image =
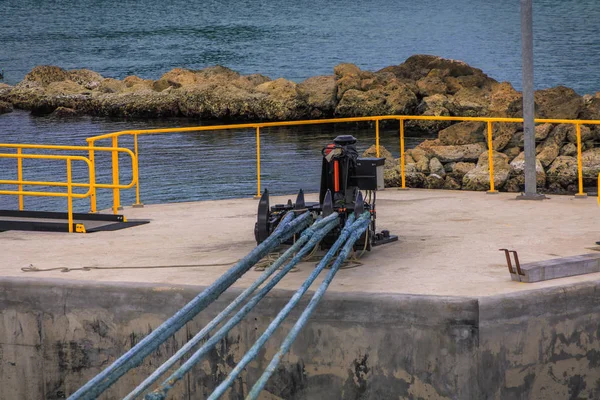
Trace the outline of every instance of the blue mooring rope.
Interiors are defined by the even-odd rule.
[[[72,400],[90,400],[95,399],[129,370],[139,365],[143,360],[148,355],[173,334],[205,308],[255,264],[273,249],[295,234],[301,231],[309,225],[312,218],[309,211],[295,218],[290,211],[284,218],[272,235],[254,249],[246,256],[180,310],[94,378],[88,382],[67,399]]]
[[[259,379],[255,384],[247,396],[245,400],[256,400],[269,379],[275,371],[280,362],[283,357],[289,350],[299,333],[306,323],[314,310],[325,293],[329,285],[345,259],[347,258],[355,243],[367,228],[370,222],[369,218],[363,219],[362,216],[353,224],[358,226],[353,232],[341,251],[340,254],[332,266],[328,274],[317,290],[314,294],[309,304],[300,317],[283,342],[278,352],[273,358]]]
[[[355,214],[350,214],[337,240],[329,250],[310,275],[275,318],[261,336],[239,362],[236,366],[226,378],[214,391],[208,398],[208,400],[215,400],[221,397],[232,384],[248,363],[249,363],[257,356],[259,351],[262,347],[288,315],[321,272],[329,263],[351,234],[353,232],[364,223],[364,219],[369,217],[369,212],[365,212],[361,217],[359,223],[354,224]],[[336,260],[340,260],[342,256],[341,253]],[[154,398],[146,400],[159,400]],[[346,257],[342,258],[343,263]]]
[[[163,364],[122,400],[133,400],[145,391],[165,373],[180,359],[202,340],[207,334],[219,324],[238,306],[245,300],[270,276],[278,269],[282,266],[284,262],[300,249],[315,233],[333,221],[337,222],[338,214],[334,213],[323,219],[319,219],[311,226],[302,232],[300,238],[263,272],[255,282],[246,289],[231,303],[227,307],[205,326],[167,361]]]
[[[336,216],[327,225],[313,234],[308,242],[276,276],[264,287],[241,309],[180,367],[153,392],[146,394],[145,400],[164,400],[169,391],[178,381],[182,379],[189,370],[196,364],[236,325],[244,318],[265,295],[310,251],[314,248],[317,244],[328,232],[337,227],[339,223]]]

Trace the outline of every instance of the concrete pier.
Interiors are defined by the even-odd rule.
[[[589,399],[600,398],[600,272],[532,283],[512,281],[501,248],[517,249],[522,264],[593,253],[600,235],[596,219],[600,214],[594,198],[574,200],[571,196],[554,196],[545,202],[516,202],[512,193],[493,196],[471,192],[386,189],[378,194],[378,225],[400,236],[399,242],[373,249],[361,259],[362,264],[339,271],[318,310],[265,390],[265,399]],[[33,232],[0,232],[0,313],[0,383],[5,399],[64,399],[177,310],[255,246],[253,235],[257,199],[227,200],[147,206],[141,209],[124,209],[126,217],[152,219],[150,224],[124,230],[83,235]],[[267,297],[175,391],[172,398],[201,399],[226,375],[313,268],[314,263],[303,263],[283,280],[276,291]],[[120,399],[225,306],[241,290],[259,275],[252,269],[210,307],[110,390],[103,398]],[[233,387],[229,398],[243,398],[275,352],[302,309],[303,302]],[[67,268],[71,271],[21,272],[30,265],[40,269]],[[287,196],[271,201],[285,203]]]

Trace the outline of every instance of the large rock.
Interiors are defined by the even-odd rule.
[[[96,88],[98,92],[103,93],[120,93],[125,91],[127,87],[123,81],[111,78],[104,78],[99,84],[97,88]]]
[[[476,167],[463,176],[462,189],[467,190],[486,191],[490,189],[490,180],[489,161],[488,152],[481,154]],[[508,163],[507,156],[498,152],[493,152],[494,176],[494,184],[496,190],[500,190],[509,178],[512,169]]]
[[[182,86],[189,86],[194,85],[198,83],[198,76],[193,70],[179,68],[175,68],[168,72],[163,75],[159,80],[164,80],[174,82]]]
[[[418,88],[419,95],[423,97],[427,96],[431,96],[437,94],[444,94],[448,92],[448,86],[444,81],[444,77],[437,68],[430,71],[428,75],[416,81],[417,88]]]
[[[582,163],[582,170],[584,182],[585,186],[592,185],[597,186],[598,179],[598,175],[600,172],[600,148],[595,148],[583,152],[581,157]]]
[[[416,171],[426,174],[430,173],[429,172],[429,161],[431,157],[431,153],[427,151],[423,147],[418,147],[410,150],[405,153],[414,160],[415,164]]]
[[[493,138],[492,143],[492,148],[497,151],[503,151],[511,141],[513,137],[519,128],[521,124],[511,123],[496,123],[492,125],[492,136]],[[487,128],[486,133],[487,135]]]
[[[510,83],[507,82],[503,82],[492,86],[490,96],[489,115],[495,117],[517,117],[522,116],[522,94],[514,89]]]
[[[452,98],[452,107],[456,115],[471,117],[483,116],[487,115],[490,104],[489,95],[489,90],[476,87],[466,87],[459,90]]]
[[[507,155],[509,162],[511,161],[521,153],[521,148],[519,147],[507,147],[509,148],[505,148],[502,152],[506,155]]]
[[[458,181],[452,177],[448,175],[447,175],[444,182],[443,189],[448,190],[460,190],[461,186],[460,181]]]
[[[68,118],[72,118],[77,116],[80,114],[75,110],[71,108],[59,107],[51,113],[51,116],[57,118],[63,119]]]
[[[554,129],[565,129],[566,133],[567,140],[572,143],[577,143],[577,134],[575,125],[569,124],[561,124]],[[594,136],[591,130],[588,126],[580,125],[580,131],[581,139],[582,143],[593,139]]]
[[[491,86],[497,82],[486,75],[479,69],[473,67],[461,61],[453,60],[431,55],[415,55],[410,57],[401,65],[387,67],[378,72],[392,72],[397,78],[402,80],[419,81],[426,77],[430,77],[431,82],[421,81],[421,85],[429,94],[429,90],[437,91],[442,86],[436,78],[439,78],[448,88],[446,93],[453,94],[463,88],[474,87],[485,88]]]
[[[65,70],[56,66],[52,66],[44,65],[35,67],[26,75],[23,81],[30,83],[34,82],[39,84],[44,87],[48,85],[53,82],[60,82],[69,79],[69,73]]]
[[[261,103],[261,108],[255,111],[258,115],[263,114],[261,119],[274,120],[284,120],[299,119],[305,114],[306,104],[299,97],[296,88],[296,83],[280,78],[275,80],[263,83],[256,87],[257,92],[266,94],[267,96]]]
[[[425,187],[428,189],[440,189],[444,187],[445,182],[444,178],[439,175],[435,174],[431,174],[425,178]]]
[[[538,152],[537,157],[541,163],[544,167],[548,167],[560,153],[560,150],[566,138],[567,132],[564,125],[563,127],[559,126],[553,129],[550,133],[545,141],[537,147],[536,151]]]
[[[467,173],[476,168],[476,164],[475,163],[465,162],[458,162],[453,165],[452,171],[448,174],[451,176],[457,180],[457,181],[461,182],[463,178]]]
[[[91,114],[106,116],[123,117],[148,118],[163,117],[172,117],[180,115],[178,101],[176,97],[167,92],[158,93],[150,90],[139,93],[127,93],[112,95],[105,95],[97,97],[93,99],[91,109],[86,111]]]
[[[68,75],[70,80],[80,85],[89,90],[92,90],[98,87],[104,78],[103,76],[96,72],[86,69],[79,69],[77,70],[72,70],[68,71]]]
[[[417,104],[417,97],[408,86],[389,73],[374,73],[358,70],[353,66],[344,64],[334,69],[336,80],[338,103],[335,110],[335,115],[339,117],[348,117],[372,115],[412,114]]]
[[[446,174],[444,167],[440,161],[436,158],[434,157],[430,159],[429,168],[430,174],[434,174],[439,176],[442,178],[444,178]]]
[[[307,79],[298,85],[297,88],[298,93],[301,98],[308,106],[309,118],[323,118],[333,116],[337,101],[336,98],[337,91],[335,79],[333,76],[315,76]]]
[[[577,156],[577,146],[573,143],[567,143],[561,148],[560,153],[561,156]]]
[[[426,178],[425,174],[415,171],[413,164],[407,164],[405,170],[406,187],[414,188],[420,188],[424,187]],[[401,167],[397,166],[392,169],[388,169],[384,170],[384,183],[386,187],[401,187],[402,182],[401,179],[401,173],[400,168]]]
[[[517,179],[512,183],[520,186],[518,190],[510,190],[513,191],[519,191],[523,190],[524,186],[524,182],[525,160],[524,152],[522,152],[510,162],[513,172],[513,178],[510,179],[516,178]],[[546,173],[542,164],[539,159],[536,158],[536,186],[539,188],[544,188],[546,184]]]
[[[536,91],[535,94],[536,112],[537,118],[571,119],[577,119],[583,109],[584,103],[583,98],[572,89],[562,86]]]
[[[449,127],[439,132],[439,138],[441,143],[445,145],[461,145],[477,143],[486,141],[486,124],[479,122],[460,122]]]
[[[547,170],[547,180],[550,186],[557,186],[566,190],[572,184],[577,182],[577,161],[576,157],[562,156],[558,156],[553,162]]]
[[[178,90],[177,102],[179,110],[183,116],[188,117],[206,119],[231,119],[248,120],[257,119],[256,110],[261,101],[268,96],[265,94],[251,93],[246,90],[238,88],[232,85],[200,85],[196,86],[184,87]]]
[[[553,125],[548,123],[544,124],[542,124],[535,126],[535,138],[536,142],[539,141],[545,140],[553,129]]]
[[[65,80],[63,81],[50,83],[46,88],[46,96],[51,97],[64,96],[68,95],[91,94],[91,91],[83,86],[73,81],[69,80]]]
[[[443,163],[449,162],[470,161],[478,160],[479,156],[486,151],[486,147],[484,143],[478,143],[474,144],[461,145],[451,146],[432,146],[428,147],[428,150]]]
[[[385,159],[384,169],[392,169],[398,166],[398,162],[394,159],[393,155],[383,146],[379,145],[380,153],[379,157],[384,157]],[[373,145],[363,152],[362,157],[377,157],[376,145]]]
[[[416,108],[416,114],[426,116],[450,116],[451,114],[450,108],[453,106],[447,96],[443,94],[434,94],[434,95],[423,98]],[[428,134],[435,134],[453,124],[453,121],[425,120],[409,120],[405,122],[405,127],[411,130]]]
[[[181,87],[181,84],[178,83],[167,79],[160,79],[152,83],[152,89],[157,92],[161,92],[167,90],[167,89],[176,88],[174,89]]]
[[[3,114],[8,113],[13,111],[12,105],[10,103],[3,101],[0,100],[0,114]]]

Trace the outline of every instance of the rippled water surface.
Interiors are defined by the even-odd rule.
[[[400,63],[413,54],[425,53],[463,60],[483,70],[496,79],[509,81],[520,88],[520,37],[519,0],[428,0],[326,1],[220,0],[186,1],[130,0],[1,0],[0,8],[0,67],[5,69],[7,82],[17,82],[33,67],[40,64],[55,64],[67,68],[90,68],[110,77],[122,78],[130,73],[153,79],[174,67],[202,68],[210,65],[221,64],[246,73],[258,73],[300,81],[312,75],[332,73],[333,66],[341,62],[350,62],[371,70]],[[597,0],[534,0],[534,25],[537,87],[547,87],[562,84],[572,87],[582,94],[599,91],[600,40],[599,36],[600,4]]]
[[[174,67],[201,68],[216,64],[225,65],[246,74],[258,73],[300,81],[310,76],[330,73],[339,62],[352,62],[369,71],[400,63],[412,54],[427,53],[466,61],[498,80],[507,80],[520,89],[520,25],[518,0],[428,0],[328,1],[206,0],[202,1],[110,0],[0,0],[0,68],[4,69],[6,82],[15,84],[36,65],[53,64],[68,68],[90,68],[108,77],[120,78],[132,74],[155,79]],[[141,152],[140,165],[142,200],[149,203],[246,196],[255,194],[254,131],[227,132],[144,137],[140,139]],[[562,84],[573,88],[582,94],[600,91],[600,3],[596,0],[534,0],[535,65],[536,87],[541,88]],[[351,132],[360,138],[362,149],[374,142],[372,126],[348,126],[265,130],[263,137],[263,185],[279,193],[292,192],[300,187],[315,191],[319,180],[320,148],[337,134]],[[118,121],[85,117],[72,121],[59,121],[46,117],[32,117],[22,111],[0,116],[0,142],[27,142],[83,145],[86,137],[127,128],[196,125],[199,121]],[[31,179],[52,179],[65,173],[64,166],[49,162],[25,161]],[[391,128],[382,132],[382,142],[398,156],[397,132]],[[55,208],[64,201],[30,198],[25,201],[28,208]],[[16,178],[15,161],[1,160],[0,179]],[[16,199],[0,195],[0,208],[16,206]],[[133,192],[124,191],[124,205],[133,202]],[[110,193],[102,192],[100,196],[101,204],[109,204]],[[75,172],[81,177],[84,173],[83,166],[75,165]],[[109,157],[100,157],[99,164],[109,166]],[[123,180],[127,180],[126,161],[123,157]],[[413,147],[420,139],[414,138],[407,144]],[[78,202],[79,210],[87,206]]]

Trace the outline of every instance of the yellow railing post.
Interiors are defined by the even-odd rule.
[[[136,161],[136,165],[131,168],[135,171],[137,178],[137,180],[135,185],[136,191],[136,201],[134,205],[133,203],[133,207],[143,207],[143,203],[141,203],[140,198],[139,175],[139,159],[138,154],[139,156],[138,143],[138,135],[136,132],[134,135],[134,152]]]
[[[90,213],[97,213],[97,208],[95,180],[95,153],[93,149],[90,149],[88,152],[90,162],[92,166],[90,173],[90,192],[91,190],[90,199]],[[95,141],[88,142],[89,147],[94,147]]]
[[[260,155],[260,127],[256,125],[256,157],[257,179],[257,193],[256,197],[259,198],[261,195],[261,176]]]
[[[379,157],[380,157],[380,146],[379,141],[380,143],[379,132],[379,119],[375,119],[376,125],[376,156]]]
[[[574,125],[576,126],[577,148],[577,152],[578,174],[578,186],[579,190],[575,197],[578,198],[583,198],[587,197],[587,194],[583,192],[583,183],[582,160],[582,156],[581,133],[581,128],[579,122]]]
[[[404,119],[402,118],[401,117],[399,121],[400,125],[400,129],[399,127],[400,135],[400,160],[401,180],[401,189],[406,189],[405,165],[405,153],[404,130]]]
[[[120,206],[120,189],[118,188],[119,182],[119,154],[116,150],[112,152],[112,167],[113,185],[115,186],[113,189],[113,209],[115,215],[121,207]],[[118,148],[118,136],[112,136],[112,148]]]
[[[494,171],[493,148],[493,140],[492,121],[487,120],[487,132],[488,152],[489,164],[490,186],[490,190],[486,193],[493,194],[498,193],[495,189],[494,176]]]
[[[17,159],[18,169],[17,178],[19,182],[23,182],[23,162],[22,157],[20,157],[22,153],[22,149],[23,148],[19,147],[17,149],[17,153],[19,157]],[[18,198],[19,206],[19,210],[22,211],[24,210],[24,199],[22,194],[19,194]],[[21,192],[23,191],[23,185],[19,183],[18,187],[18,191]]]
[[[73,233],[73,220],[72,187],[72,179],[71,160],[69,157],[66,162],[67,170],[67,191],[68,213],[68,225],[69,233]]]

